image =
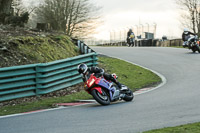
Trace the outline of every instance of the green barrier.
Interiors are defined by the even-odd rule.
[[[35,64],[19,66],[3,68],[0,68],[0,101],[4,101],[19,98],[31,96],[33,96],[45,94],[58,90],[63,89],[70,86],[75,85],[82,82],[81,76],[79,74],[77,70],[77,66],[81,63],[85,63],[89,66],[96,66],[98,58],[97,57],[97,53],[93,52],[88,54],[87,54],[65,59],[52,62],[39,64]]]

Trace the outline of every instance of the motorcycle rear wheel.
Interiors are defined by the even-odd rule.
[[[197,47],[195,46],[193,46],[189,49],[191,49],[193,53],[195,53],[197,49]]]
[[[95,89],[91,91],[91,94],[93,97],[99,104],[104,105],[109,105],[110,103],[110,99],[106,92],[102,89],[102,94],[101,94],[96,90]]]
[[[199,46],[195,46],[197,47],[197,50],[200,54],[200,47]]]
[[[129,89],[129,91],[128,89],[126,93],[125,94],[125,98],[124,96],[123,100],[129,102],[133,100],[134,96],[133,92]]]

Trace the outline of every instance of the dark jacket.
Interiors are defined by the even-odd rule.
[[[94,74],[94,76],[98,78],[102,76],[106,79],[106,80],[111,81],[118,85],[119,89],[121,86],[121,84],[110,74],[104,73],[104,69],[103,69],[96,67],[93,66],[93,67],[88,68],[87,73],[86,71],[86,75],[82,75],[83,82],[85,82],[90,78],[91,74],[95,73]]]
[[[127,33],[127,42],[129,45],[130,41],[129,37],[132,35],[134,35],[134,39],[135,37],[134,32],[130,31]]]
[[[134,32],[130,31],[127,33],[127,38],[129,38],[132,33],[135,37]]]
[[[90,75],[94,73],[94,76],[98,78],[99,77],[103,76],[104,72],[104,70],[100,68],[93,66],[94,67],[89,67],[86,73],[86,75],[82,75],[83,80],[84,82],[88,80],[90,77]]]
[[[188,40],[190,37],[190,35],[196,35],[196,34],[189,31],[187,32],[183,32],[182,37],[183,42],[184,41],[188,41]]]

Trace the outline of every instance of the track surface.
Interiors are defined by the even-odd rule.
[[[66,108],[58,110],[43,112],[5,118],[0,118],[0,132],[3,133],[103,133],[136,133],[147,130],[190,123],[196,122],[200,122],[200,108],[199,104],[200,100],[200,54],[192,54],[188,49],[166,48],[128,48],[122,47],[114,48],[116,47],[105,48],[93,47],[94,50],[101,53],[127,60],[131,62],[136,63],[156,71],[165,76],[167,80],[167,84],[156,90],[151,92],[136,96],[134,101],[127,103],[123,102],[111,104],[110,106],[101,106],[97,104],[93,104],[76,107]]]

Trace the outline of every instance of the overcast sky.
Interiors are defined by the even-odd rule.
[[[164,35],[171,36],[180,37],[182,32],[179,20],[179,12],[175,3],[174,0],[90,0],[93,2],[97,5],[102,7],[101,13],[102,13],[104,24],[97,29],[98,34],[95,35],[96,38],[101,39],[109,39],[109,31],[113,30],[118,31],[131,26],[136,28],[135,25],[139,25],[139,22],[147,27],[148,24],[153,25],[153,23],[157,23],[157,31],[156,36],[160,38]]]
[[[179,10],[177,9],[177,5],[175,4],[175,0],[91,0],[89,1],[93,2],[95,5],[103,7],[100,11],[102,18],[102,19],[104,23],[100,26],[97,28],[96,33],[98,33],[93,36],[98,39],[109,40],[110,38],[110,31],[114,31],[116,32],[128,30],[128,28],[132,27],[136,29],[136,24],[138,27],[139,23],[145,26],[143,30],[147,30],[147,24],[152,25],[155,23],[157,24],[156,37],[160,38],[164,35],[170,36],[181,37],[181,33],[182,31],[180,27],[181,27],[179,20]],[[22,0],[24,1],[30,5],[30,6],[37,5],[38,1],[42,1],[40,0]],[[150,31],[154,29],[150,28]]]

